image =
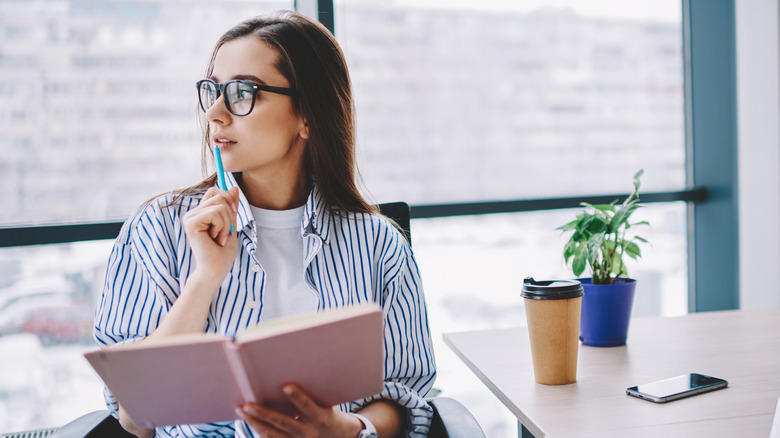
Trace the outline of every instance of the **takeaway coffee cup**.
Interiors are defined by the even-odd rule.
[[[536,383],[550,385],[560,385],[576,382],[577,361],[578,355],[581,303],[583,294],[583,288],[578,280],[561,280],[539,281],[529,277],[524,279],[521,295],[524,299]]]

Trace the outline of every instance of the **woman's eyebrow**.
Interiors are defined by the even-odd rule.
[[[258,83],[262,85],[266,85],[265,81],[264,81],[257,77],[252,75],[237,75],[233,77],[233,79],[246,80]]]
[[[264,81],[257,77],[253,75],[236,75],[231,78],[231,80],[246,80],[257,83],[262,85],[266,85],[265,81]],[[219,83],[219,81],[216,76],[212,75],[209,79],[210,79],[215,82]]]

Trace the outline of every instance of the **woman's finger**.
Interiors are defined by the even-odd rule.
[[[237,413],[257,432],[263,437],[270,436],[288,436],[286,435],[296,436],[301,435],[306,425],[294,418],[276,411],[268,409],[254,403],[248,403],[237,409]]]
[[[232,223],[232,213],[227,211],[225,205],[216,205],[190,210],[184,217],[185,230],[189,233],[196,232],[206,232],[209,236],[220,244],[223,244],[229,234],[229,228]]]
[[[209,232],[209,236],[220,244],[223,245],[231,231],[232,225],[235,223],[238,197],[238,188],[231,188],[232,192],[218,190],[214,188],[210,188],[203,197],[198,205],[187,213],[191,218],[195,218],[200,222],[197,228],[202,231],[210,227]],[[220,216],[221,222],[209,216],[204,216],[204,214],[215,214]]]
[[[232,211],[237,212],[238,187],[231,188],[231,191],[220,190],[212,187],[204,194],[199,203],[195,208],[223,203]],[[235,192],[235,196],[233,195],[233,191]]]
[[[318,422],[323,413],[323,410],[329,410],[332,408],[324,408],[319,405],[297,386],[293,384],[286,384],[282,389],[285,394],[292,402],[299,411],[305,420]]]
[[[229,234],[233,232],[237,214],[239,198],[237,187],[232,187],[230,191],[216,190],[215,191],[212,197],[207,200],[204,205],[206,206],[215,205],[224,205],[225,207],[223,220],[228,226],[224,232],[219,233],[217,242],[224,242]],[[217,238],[217,236],[212,237]]]
[[[210,187],[206,192],[201,199],[201,203],[215,196],[219,191],[216,187]]]

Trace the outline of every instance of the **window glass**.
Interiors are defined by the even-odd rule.
[[[244,19],[274,10],[294,8],[291,1],[268,1],[230,0],[217,2],[21,0],[1,0],[0,5],[0,147],[0,186],[4,187],[0,226],[71,222],[124,220],[145,200],[161,192],[192,184],[200,179],[200,146],[195,82],[202,77],[215,41],[226,29]],[[101,381],[81,356],[84,351],[96,348],[92,336],[92,316],[112,241],[0,249],[0,431],[9,432],[60,426],[92,410],[104,409]]]
[[[474,415],[489,437],[517,437],[517,420],[442,341],[442,335],[449,332],[526,326],[524,304],[520,294],[522,279],[527,276],[543,279],[573,278],[570,269],[564,264],[562,253],[567,237],[554,229],[574,219],[576,209],[413,220],[411,225],[414,249],[423,279],[438,368],[436,387],[445,395],[461,401]],[[637,234],[647,239],[650,244],[642,246],[642,258],[639,262],[627,261],[629,275],[638,281],[631,317],[683,315],[687,312],[686,204],[681,202],[648,204],[632,216],[637,221],[647,220],[653,226],[635,230]],[[508,345],[495,348],[513,348]]]
[[[680,1],[577,1],[347,0],[335,2],[336,34],[351,70],[357,111],[359,161],[367,190],[376,202],[403,200],[413,204],[548,197],[628,192],[635,171],[644,168],[643,192],[681,189],[685,182]],[[6,189],[0,219],[2,226],[59,222],[124,220],[140,203],[160,192],[188,185],[201,177],[195,87],[218,35],[243,18],[294,5],[287,1],[166,2],[2,0],[0,12],[0,127],[6,135],[0,136],[0,182]],[[14,361],[0,360],[0,430],[13,431],[59,426],[86,412],[103,408],[101,383],[80,355],[94,345],[84,332],[100,288],[111,241],[0,249],[0,352]],[[574,210],[413,220],[414,245],[424,281],[439,368],[438,388],[468,405],[489,437],[516,437],[516,421],[440,341],[443,332],[524,325],[524,312],[517,285],[522,277],[571,277],[560,257],[565,239],[554,228],[573,219]],[[686,209],[683,203],[649,204],[636,218],[650,220],[643,260],[628,271],[640,281],[633,316],[682,314],[687,310]]]
[[[113,241],[94,241],[59,245],[48,245],[0,249],[0,353],[0,430],[8,432],[60,426],[86,413],[105,408],[102,397],[102,382],[82,357],[82,353],[96,348],[92,335],[94,308]]]
[[[278,9],[293,9],[292,1],[233,0],[214,2],[22,0],[0,0],[0,129],[0,150],[4,151],[0,166],[0,186],[5,187],[0,219],[2,225],[62,222],[87,222],[124,219],[144,200],[174,188],[189,186],[200,179],[200,145],[195,84],[204,74],[214,43],[223,32],[243,19]]]
[[[636,170],[645,169],[644,190],[681,189],[685,183],[682,53],[679,0],[622,2],[614,1],[512,1],[451,2],[447,1],[343,1],[336,2],[336,35],[344,49],[351,72],[358,115],[358,136],[363,177],[370,191],[379,199],[403,199],[413,203],[429,203],[564,196],[591,193],[622,193]]]
[[[380,1],[336,0],[336,37],[343,46],[352,77],[356,104],[361,171],[369,192],[381,202],[405,200],[411,205],[570,196],[630,192],[633,173],[644,168],[641,193],[685,188],[684,116],[681,5],[680,0],[529,0],[507,1],[415,0]],[[443,332],[525,325],[524,307],[519,292],[522,277],[572,278],[561,257],[565,239],[555,228],[574,219],[575,210],[553,211],[413,220],[413,242],[424,281],[439,369],[436,387],[467,405],[490,437],[517,437],[517,421],[440,340]],[[684,203],[650,204],[635,216],[653,225],[639,233],[652,243],[643,247],[642,262],[629,266],[629,273],[639,280],[632,316],[679,315],[687,312],[687,270],[686,207]]]

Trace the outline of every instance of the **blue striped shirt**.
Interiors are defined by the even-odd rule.
[[[407,431],[409,437],[425,437],[430,424],[432,410],[423,398],[433,385],[436,373],[423,290],[416,262],[407,241],[387,219],[379,215],[359,213],[336,213],[329,208],[315,185],[305,206],[301,224],[305,266],[305,282],[318,296],[320,310],[370,301],[378,303],[383,308],[385,341],[384,390],[378,395],[338,406],[343,412],[356,411],[373,400],[389,398],[407,409]],[[101,346],[137,341],[146,337],[156,329],[177,298],[195,262],[181,220],[184,213],[198,205],[205,192],[183,197],[173,205],[169,205],[173,195],[164,195],[150,202],[123,225],[108,261],[106,276],[95,319],[95,338]],[[258,243],[254,219],[246,199],[241,192],[237,225],[239,251],[233,266],[213,300],[204,330],[231,336],[258,323],[262,314],[265,273],[255,256]],[[243,421],[232,423],[218,423],[164,427],[156,429],[159,437],[235,436],[258,437]],[[110,392],[105,390],[107,406],[116,414],[117,404]],[[226,183],[231,187],[237,184],[229,172]],[[260,302],[259,306],[246,305],[251,301]]]

